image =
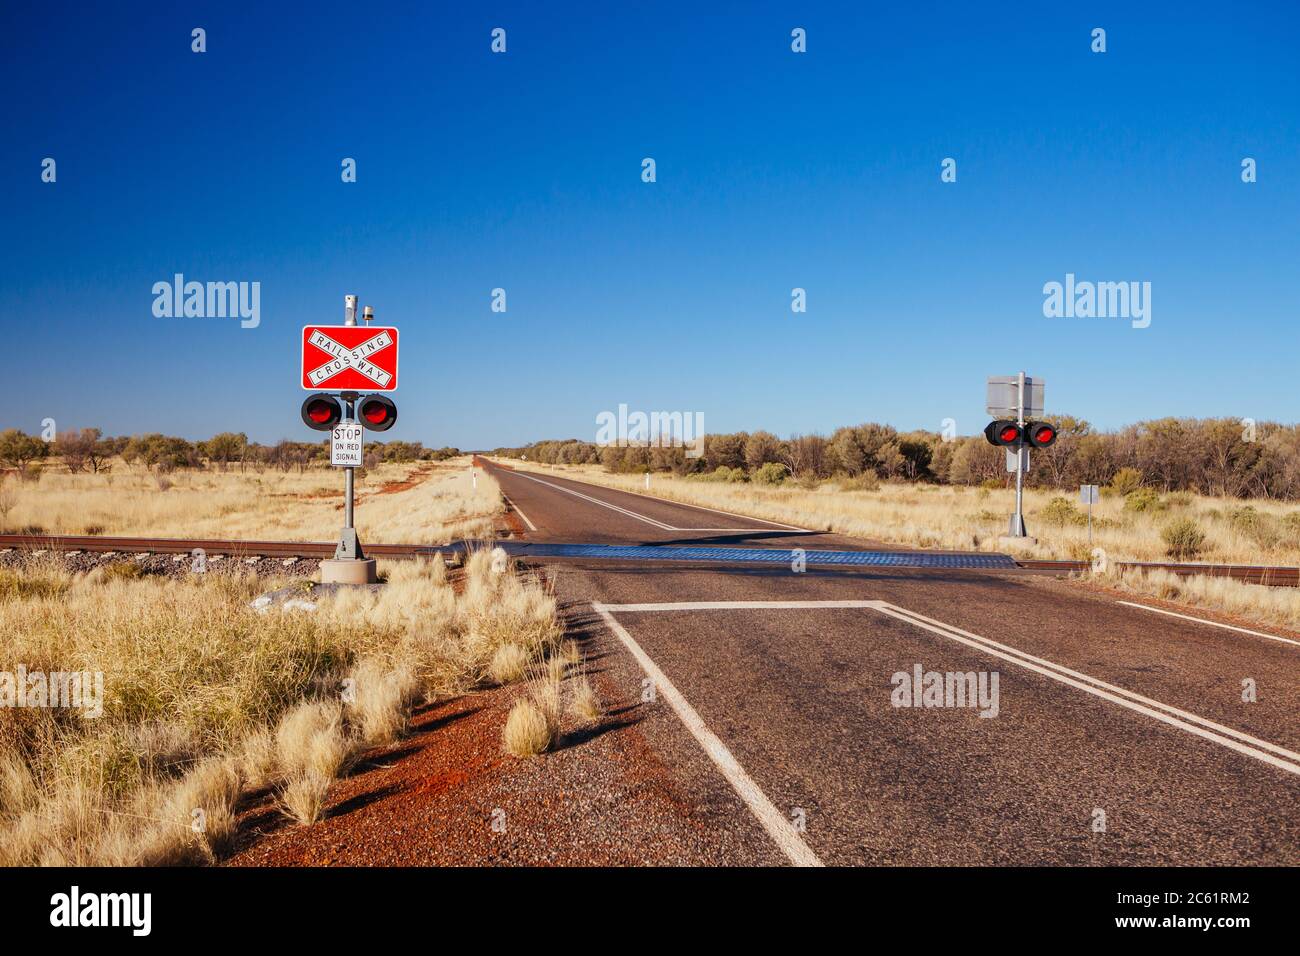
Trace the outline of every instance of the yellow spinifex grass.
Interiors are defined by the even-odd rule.
[[[55,563],[22,571],[0,570],[0,670],[102,672],[103,716],[87,720],[76,710],[0,707],[0,865],[119,865],[200,862],[218,856],[233,832],[237,800],[250,790],[270,785],[286,813],[303,824],[320,818],[330,782],[360,749],[401,735],[413,704],[481,686],[500,647],[518,647],[538,664],[557,651],[563,638],[553,597],[531,578],[493,571],[487,553],[469,559],[463,594],[457,596],[440,561],[383,562],[384,589],[302,596],[318,603],[316,611],[258,612],[247,606],[268,584],[250,577],[213,574],[177,579],[111,577],[99,571],[74,576]]]
[[[44,533],[311,541],[332,541],[341,526],[344,477],[340,469],[314,468],[304,472],[265,470],[183,470],[159,476],[118,459],[108,473],[72,474],[55,465],[45,468],[37,481],[6,480],[2,489],[9,507],[0,518],[0,529],[9,533],[35,528]],[[480,471],[476,487],[467,457],[447,461],[379,465],[357,480],[356,523],[366,541],[389,543],[439,543],[462,537],[474,538],[488,535],[504,506],[496,483]],[[422,478],[410,489],[380,494],[384,486]]]

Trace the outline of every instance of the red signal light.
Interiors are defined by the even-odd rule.
[[[358,407],[359,416],[367,428],[373,431],[383,431],[391,428],[397,418],[397,410],[395,404],[385,396],[379,395],[370,395],[361,400]]]
[[[997,420],[987,425],[984,432],[988,443],[997,446],[1011,446],[1020,444],[1023,438],[1021,427],[1015,421]]]
[[[1058,434],[1054,426],[1048,423],[1029,423],[1026,427],[1026,433],[1031,446],[1039,448],[1045,448],[1050,446],[1056,441]]]
[[[333,395],[326,393],[314,393],[305,399],[301,408],[301,416],[304,423],[309,427],[316,430],[331,430],[341,420],[342,410],[337,399]]]

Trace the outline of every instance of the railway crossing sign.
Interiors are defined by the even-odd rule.
[[[310,390],[369,391],[392,391],[398,387],[398,329],[394,327],[308,325],[303,328],[301,379],[302,388]]]
[[[358,423],[350,422],[341,422],[332,429],[331,438],[331,465],[343,467],[364,467],[364,427]]]

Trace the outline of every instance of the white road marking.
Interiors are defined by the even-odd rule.
[[[599,606],[611,611],[634,612],[690,611],[739,609],[760,610],[835,608],[868,608],[1017,665],[1046,677],[1162,722],[1294,774],[1300,775],[1300,754],[1189,712],[1071,669],[1054,662],[884,601],[806,601],[692,602],[610,605]]]
[[[812,534],[823,533],[812,529],[807,529],[760,518],[750,515],[744,515],[684,502],[673,499],[655,495],[647,495],[640,492],[628,491],[583,481],[564,475],[566,480],[592,487],[635,495],[666,503],[680,505],[688,508],[720,514],[745,520],[755,520],[781,529]],[[726,531],[749,530],[728,528],[724,529],[670,528],[668,530],[691,531]],[[514,473],[526,477],[531,477],[515,469]],[[756,530],[771,530],[770,527]],[[561,487],[552,484],[551,487]],[[548,485],[548,482],[541,482]],[[542,480],[534,478],[533,480]]]
[[[742,609],[794,609],[817,608],[829,609],[844,608],[865,608],[878,609],[882,601],[787,601],[679,602],[632,604],[606,604],[601,606],[611,611],[630,612],[689,611]]]
[[[663,530],[674,531],[683,530],[617,506],[583,494],[574,490],[528,475],[516,472],[519,476],[570,494],[595,504],[602,506],[657,527]]]
[[[519,516],[525,523],[530,530],[536,532],[537,528],[520,508],[507,496],[503,492],[502,496],[505,501]]]
[[[875,608],[882,613],[1017,665],[1125,708],[1138,712],[1244,755],[1248,756],[1300,776],[1300,754],[1166,704],[1154,700],[1016,649],[883,601]]]
[[[684,724],[770,836],[795,866],[819,867],[824,865],[788,819],[774,806],[718,737],[714,734],[671,682],[604,605],[593,603],[593,608],[628,649]]]
[[[1300,646],[1300,641],[1295,640],[1192,616],[1128,601],[1117,601],[1117,603],[1127,606],[1207,625],[1293,645]]]

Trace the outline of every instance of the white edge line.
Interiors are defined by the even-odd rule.
[[[592,607],[632,654],[683,723],[784,854],[796,866],[819,867],[824,865],[791,824],[770,801],[722,742],[707,726],[702,719],[664,674],[603,604],[593,603]]]
[[[588,482],[573,478],[565,474],[564,479],[590,487],[626,493],[658,501],[695,509],[747,520],[757,520],[781,529],[811,533],[824,533],[813,529],[809,529],[777,522],[751,515],[746,515],[689,503],[666,497],[634,491]],[[714,529],[671,529],[689,531]],[[716,529],[720,530],[738,530],[736,529]]]
[[[502,496],[505,501],[519,516],[526,524],[531,531],[537,532],[536,527],[518,505],[502,492]]]
[[[1017,665],[1054,680],[1170,725],[1293,774],[1300,775],[1300,763],[1283,759],[1257,747],[1247,745],[1226,736],[1089,684],[996,649],[978,641],[972,640],[914,617],[905,609],[882,602],[879,612]],[[1291,752],[1275,747],[1285,753]]]
[[[1300,647],[1300,641],[1286,638],[1193,616],[1132,602],[1120,600],[1118,604],[1141,609],[1210,626],[1226,629],[1249,635],[1289,644]]]

